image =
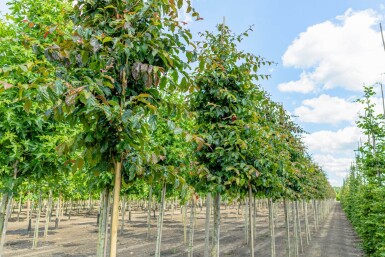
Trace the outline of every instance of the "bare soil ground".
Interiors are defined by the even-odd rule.
[[[336,203],[333,209],[317,234],[313,235],[313,239],[310,246],[306,247],[305,252],[300,256],[307,257],[309,256],[314,257],[353,257],[364,256],[363,251],[359,247],[360,241],[353,229],[353,228],[342,209],[340,203]]]
[[[5,247],[4,257],[87,257],[96,255],[97,232],[96,213],[89,215],[72,215],[69,221],[67,216],[62,218],[59,229],[54,230],[54,222],[50,223],[50,231],[47,239],[43,238],[44,216],[41,220],[39,244],[37,249],[31,251],[33,232],[27,232],[27,221],[22,219],[19,223],[15,221],[15,213],[8,225],[8,230]],[[321,229],[318,236],[314,236],[312,224],[309,228],[313,231],[313,240],[310,246],[305,247],[305,253],[301,255],[306,257],[325,256],[335,257],[342,256],[364,256],[355,246],[358,242],[338,204]],[[145,210],[136,209],[132,213],[132,221],[126,221],[124,232],[118,236],[118,256],[125,256],[142,257],[153,256],[155,252],[156,230],[156,218],[152,217],[151,239],[146,240],[147,227]],[[222,219],[221,226],[220,256],[249,256],[249,247],[245,244],[244,217],[243,213],[238,214],[236,208],[230,207],[226,209],[222,206],[221,215]],[[178,208],[171,219],[171,211],[166,211],[162,236],[162,247],[161,255],[170,257],[187,256],[188,243],[184,243],[182,216]],[[270,256],[270,237],[267,208],[258,209],[256,229],[255,250],[257,256]],[[194,235],[194,257],[203,256],[204,246],[204,235],[205,209],[197,208],[197,214],[196,227]],[[278,214],[277,225],[275,230],[276,238],[276,256],[285,256],[286,240],[283,210],[280,205]],[[309,220],[311,224],[313,220],[310,214]],[[128,211],[125,219],[128,220]],[[331,248],[336,248],[334,252]]]

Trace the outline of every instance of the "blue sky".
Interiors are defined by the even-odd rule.
[[[241,48],[277,63],[271,70],[272,79],[262,82],[262,86],[270,93],[275,101],[281,102],[290,113],[298,117],[294,119],[310,134],[304,136],[304,141],[313,157],[326,171],[332,185],[341,185],[354,155],[353,150],[362,134],[354,124],[361,107],[353,101],[362,94],[362,85],[384,80],[382,74],[385,70],[385,57],[379,32],[378,22],[384,22],[385,2],[376,0],[346,0],[342,1],[328,0],[299,0],[293,1],[267,0],[192,0],[194,6],[205,20],[197,22],[189,17],[185,17],[189,27],[195,35],[199,31],[214,30],[216,24],[222,22],[223,17],[226,16],[226,24],[236,33],[245,31],[250,25],[254,25],[254,31],[247,40],[243,41]],[[5,12],[5,0],[0,0],[0,11]],[[378,96],[375,101],[380,103]]]

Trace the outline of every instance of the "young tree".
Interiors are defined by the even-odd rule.
[[[45,56],[57,66],[58,80],[51,90],[62,96],[53,110],[56,118],[66,118],[73,123],[81,122],[84,132],[74,140],[74,144],[85,148],[84,158],[93,165],[99,165],[100,171],[114,173],[114,199],[112,215],[110,247],[110,257],[116,256],[116,249],[118,222],[118,210],[121,181],[122,164],[131,152],[140,150],[145,143],[143,139],[148,131],[147,115],[156,110],[156,103],[160,96],[156,87],[163,88],[167,82],[175,88],[188,89],[185,69],[186,65],[180,57],[184,52],[192,36],[178,20],[178,9],[182,7],[183,3],[187,4],[187,11],[195,17],[199,16],[192,9],[189,1],[99,1],[80,0],[75,3],[72,18],[74,30],[69,37],[45,48]],[[180,75],[184,76],[179,80]]]

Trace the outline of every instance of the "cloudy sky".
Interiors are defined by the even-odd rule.
[[[254,24],[254,32],[240,45],[243,49],[278,63],[269,69],[273,77],[268,81],[262,82],[262,86],[271,94],[274,100],[283,103],[286,109],[295,116],[295,120],[310,134],[304,135],[304,140],[315,161],[319,163],[328,174],[330,182],[334,185],[341,185],[354,155],[353,150],[362,136],[355,124],[361,106],[353,101],[362,95],[363,85],[384,81],[385,63],[385,53],[383,49],[379,28],[379,23],[384,21],[385,6],[381,0],[346,0],[342,1],[328,0],[293,0],[289,1],[275,0],[193,0],[194,6],[205,20],[197,22],[188,17],[184,17],[195,35],[198,31],[211,30],[226,17],[226,23],[234,32],[242,32]],[[0,11],[6,12],[5,0],[0,0]],[[376,101],[380,103],[379,97]]]

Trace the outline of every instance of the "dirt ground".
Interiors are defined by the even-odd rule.
[[[314,235],[310,246],[305,248],[304,253],[300,256],[306,257],[310,256],[315,257],[353,257],[364,256],[363,251],[359,247],[360,241],[353,229],[351,223],[347,220],[346,216],[341,207],[340,203],[336,203],[334,207],[318,233]]]
[[[44,216],[41,220],[39,244],[37,249],[31,251],[33,232],[27,232],[27,222],[23,219],[19,222],[15,222],[15,214],[8,224],[8,229],[4,253],[3,257],[30,257],[34,256],[49,257],[85,257],[96,255],[97,231],[96,214],[88,215],[72,215],[69,221],[67,216],[62,218],[59,229],[54,230],[54,222],[50,223],[50,231],[47,239],[43,238]],[[332,257],[345,256],[363,256],[361,252],[354,247],[358,241],[338,204],[321,228],[319,234],[315,237],[313,226],[309,225],[313,235],[311,246],[305,246],[305,252],[301,256],[305,257],[328,256]],[[156,218],[152,218],[151,238],[147,241],[146,236],[147,227],[145,211],[137,209],[132,212],[132,221],[126,221],[124,232],[118,236],[118,256],[126,256],[141,257],[154,256],[156,236]],[[226,208],[222,205],[221,218],[220,256],[249,256],[249,247],[245,244],[244,221],[243,212],[239,215],[235,207]],[[188,245],[183,242],[183,228],[182,217],[178,208],[171,219],[171,211],[166,211],[164,219],[164,226],[162,234],[162,240],[161,255],[170,257],[187,256]],[[270,236],[268,218],[268,209],[260,208],[257,215],[255,250],[256,256],[270,256]],[[196,229],[194,233],[194,257],[203,256],[204,246],[204,225],[205,209],[197,208],[197,218]],[[276,256],[285,256],[286,242],[283,208],[279,206],[277,225],[275,230],[276,238]],[[313,219],[309,214],[309,223],[312,224]],[[128,220],[128,211],[124,219]]]

